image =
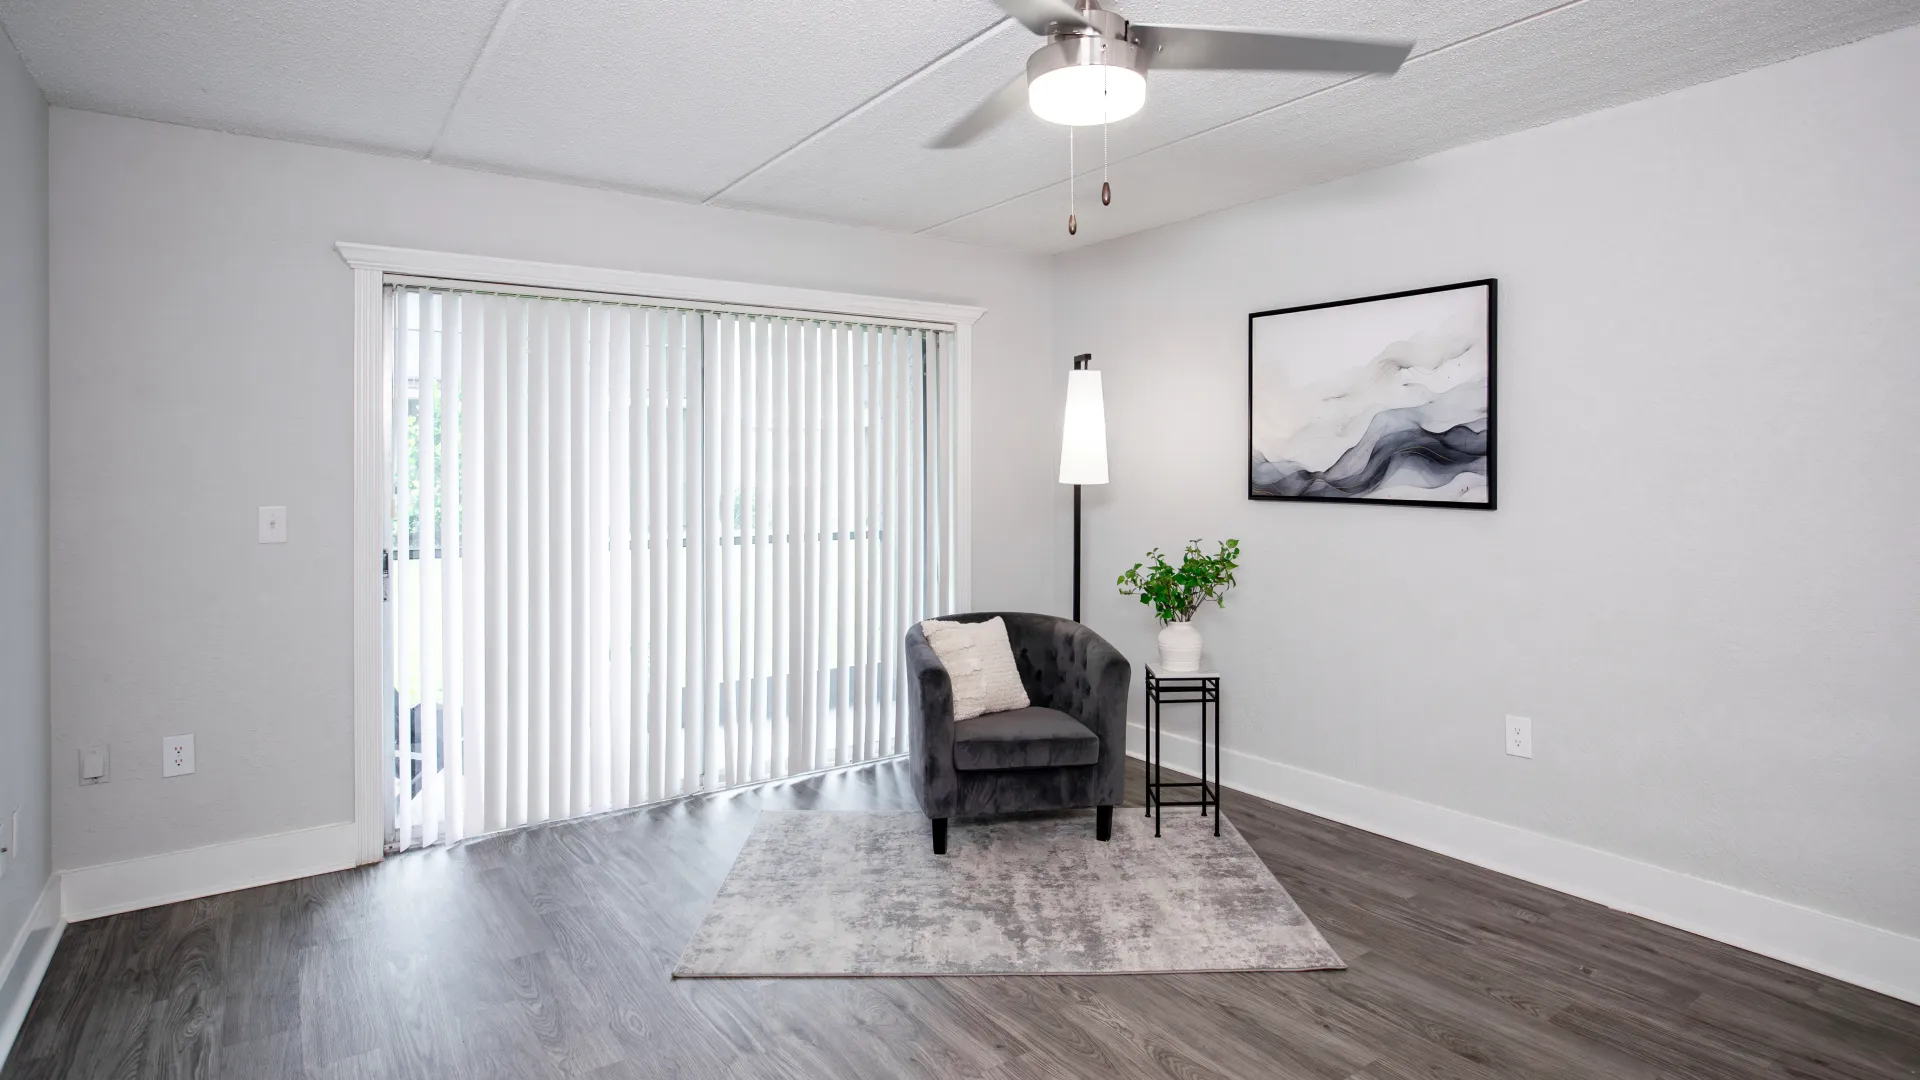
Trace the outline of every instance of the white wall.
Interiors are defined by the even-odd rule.
[[[1145,550],[1197,537],[1240,537],[1247,567],[1228,608],[1200,619],[1224,675],[1226,745],[1264,758],[1568,840],[1909,935],[1920,932],[1920,503],[1915,491],[1913,428],[1920,372],[1920,28],[1098,246],[1058,261],[1055,353],[1091,351],[1106,374],[1114,484],[1088,491],[1088,620],[1138,659],[1152,654],[1152,618],[1109,583]],[[1500,278],[1500,509],[1494,512],[1246,501],[1247,313],[1489,276]],[[1502,755],[1504,713],[1534,718],[1535,760]]]
[[[48,107],[4,33],[0,31],[0,830],[11,812],[19,810],[19,847],[0,880],[0,982],[4,982],[6,954],[47,882],[51,867],[48,799],[47,446],[47,169]],[[11,1004],[0,993],[0,1015]],[[0,1032],[0,1057],[6,1042]]]
[[[975,472],[975,593],[978,604],[1032,607],[1051,595],[1051,400],[1035,382],[1049,377],[1051,278],[1044,260],[929,240],[680,204],[354,153],[245,138],[58,109],[53,112],[53,629],[55,861],[63,870],[351,819],[350,682],[351,275],[332,247],[345,240],[977,304],[990,310],[977,326],[975,392],[982,405]],[[161,780],[160,737],[184,731],[197,735],[197,773]],[[83,789],[70,780],[79,747],[109,745],[112,781]],[[256,506],[287,505],[291,543],[255,544]]]

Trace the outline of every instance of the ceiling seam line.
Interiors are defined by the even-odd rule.
[[[701,201],[701,205],[709,205],[743,183],[821,138],[839,126],[853,119],[952,59],[973,48],[1013,20],[1009,17],[995,22],[978,33],[913,71],[823,126],[734,179]]]
[[[470,85],[494,51],[503,32],[520,5],[521,0],[505,0],[486,38],[464,76],[424,156],[424,160],[432,162]]]
[[[1176,138],[1108,164],[1122,164],[1243,122],[1271,114],[1372,77],[1368,74],[1362,74],[1316,89],[1279,103]],[[1514,20],[1466,36],[1411,56],[1403,63],[1404,67],[1479,40],[1499,34],[1584,4],[1588,0],[1566,0],[1560,3]],[[972,216],[990,211],[1055,187],[1058,183],[1050,183],[966,212],[914,231],[915,235],[924,234]],[[1074,175],[1074,179],[1099,171],[1090,168]]]

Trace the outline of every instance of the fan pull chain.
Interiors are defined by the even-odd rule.
[[[1075,169],[1074,158],[1074,129],[1071,125],[1066,127],[1069,137],[1069,209],[1068,232],[1070,236],[1077,234],[1077,217],[1075,211],[1074,186]]]
[[[1102,178],[1101,199],[1103,207],[1111,204],[1111,190],[1108,178],[1109,152],[1108,154],[1107,91],[1108,78],[1107,69],[1102,67],[1103,87],[1102,159]]]

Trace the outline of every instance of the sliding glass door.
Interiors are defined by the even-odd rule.
[[[943,328],[685,308],[419,284],[388,286],[390,515],[384,649],[394,789],[389,846],[395,849],[874,759],[903,751],[907,700],[898,643],[912,621],[950,609],[953,581],[946,381],[953,334]]]

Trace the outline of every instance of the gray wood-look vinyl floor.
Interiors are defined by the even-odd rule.
[[[671,982],[669,972],[762,807],[912,808],[903,767],[886,764],[513,833],[388,859],[384,864],[69,926],[0,1080],[161,1077],[280,1078],[621,1078],[966,1077],[983,1079],[1209,1077],[1339,1080],[1557,1078],[1758,1080],[1920,1077],[1920,1008],[1351,828],[1229,792],[1228,814],[1351,965],[1344,973]]]

